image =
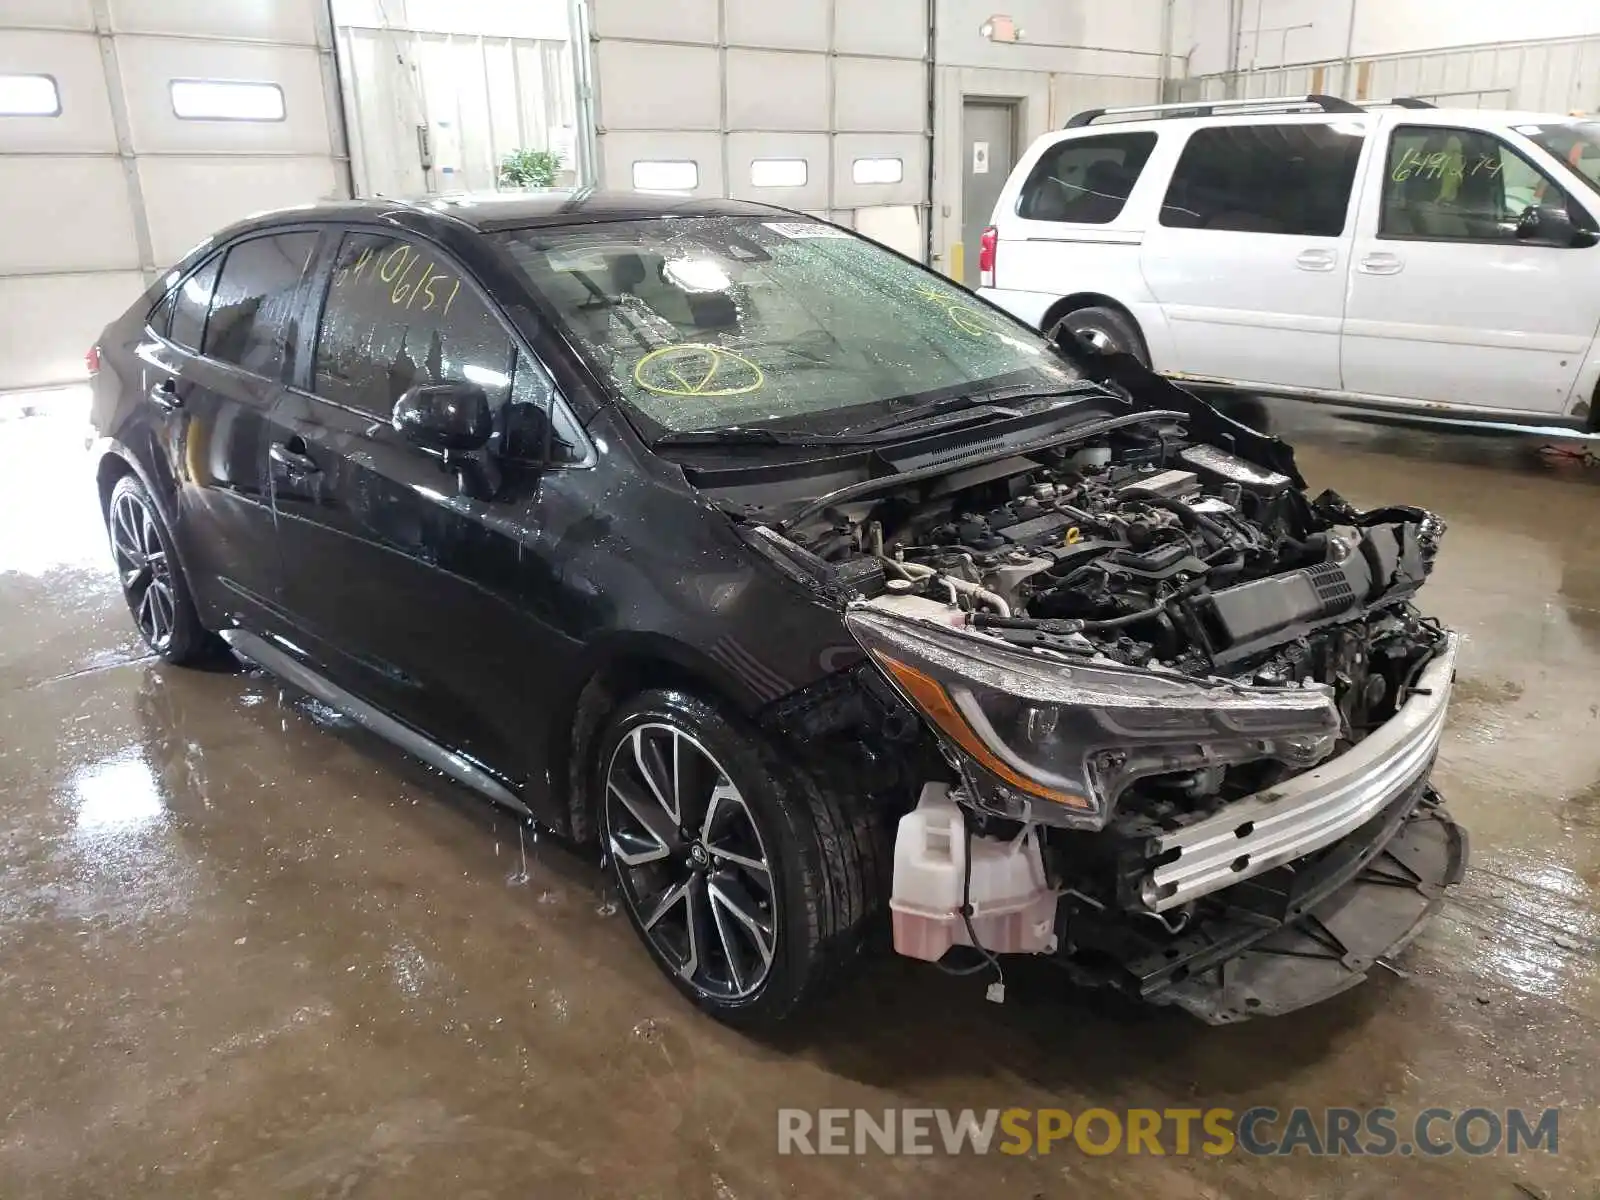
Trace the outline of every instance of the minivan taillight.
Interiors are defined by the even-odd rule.
[[[985,228],[981,236],[978,260],[978,266],[980,287],[994,287],[998,242],[998,231],[995,226]]]
[[[89,348],[85,355],[86,368],[90,376],[94,376],[99,372],[101,365],[101,356],[98,344]]]

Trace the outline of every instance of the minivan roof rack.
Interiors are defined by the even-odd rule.
[[[1415,97],[1395,97],[1387,102],[1396,107],[1408,109],[1433,109],[1437,106],[1426,100]]]
[[[1063,128],[1081,128],[1109,116],[1127,117],[1136,114],[1147,114],[1156,119],[1284,111],[1315,110],[1330,113],[1360,113],[1366,111],[1359,105],[1330,95],[1310,94],[1311,95],[1144,105],[1084,110],[1071,117]]]

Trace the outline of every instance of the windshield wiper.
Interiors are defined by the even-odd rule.
[[[971,419],[987,419],[992,416],[1013,417],[1024,415],[1020,410],[993,404],[994,399],[1033,400],[1075,395],[1075,391],[1041,391],[1031,387],[1012,387],[949,397],[863,425],[850,427],[850,435],[864,435],[913,426],[938,416],[954,412]],[[960,419],[929,425],[933,428],[959,424]]]
[[[748,427],[734,426],[722,429],[670,431],[654,439],[652,446],[665,446],[759,445],[801,447],[846,444],[854,442],[856,438],[830,434],[794,432]]]

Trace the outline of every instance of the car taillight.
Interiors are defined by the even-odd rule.
[[[981,235],[978,262],[978,267],[981,287],[994,287],[998,242],[998,229],[991,225],[985,229]]]
[[[101,366],[101,357],[99,347],[95,345],[90,347],[85,356],[85,361],[88,373],[92,376],[97,374]]]

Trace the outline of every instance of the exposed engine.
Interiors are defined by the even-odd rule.
[[[992,464],[856,506],[833,509],[791,537],[845,569],[865,592],[928,617],[939,604],[946,619],[1018,645],[1262,684],[1318,681],[1336,688],[1348,742],[1392,713],[1394,703],[1438,636],[1406,602],[1430,571],[1443,523],[1422,509],[1396,507],[1361,514],[1333,492],[1311,500],[1288,478],[1211,445],[1134,432],[1099,444]]]

